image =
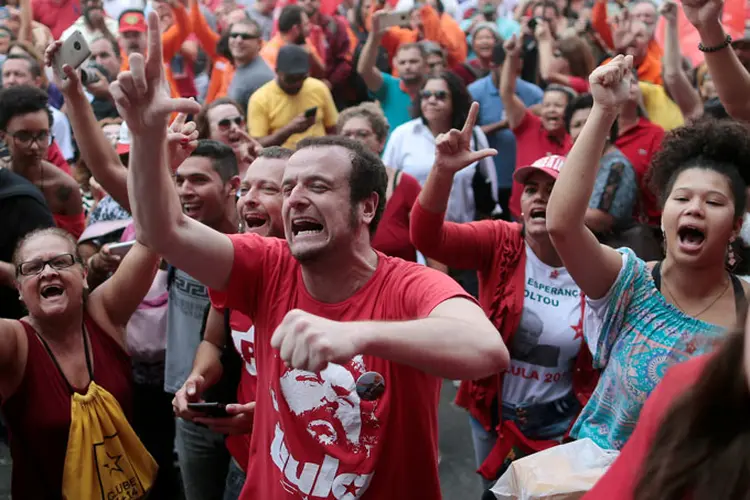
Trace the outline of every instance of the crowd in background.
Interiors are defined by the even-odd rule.
[[[624,452],[590,494],[592,498],[744,498],[750,490],[746,441],[749,391],[742,372],[743,328],[750,289],[750,225],[748,212],[750,37],[744,34],[748,8],[742,0],[397,0],[5,0],[0,12],[0,393],[13,461],[13,497],[42,499],[81,494],[71,449],[77,397],[102,387],[142,444],[133,471],[152,498],[218,499],[357,498],[439,498],[437,412],[441,379],[456,380],[458,405],[467,410],[479,480],[487,490],[512,461],[573,439],[589,438],[602,448]],[[81,35],[92,53],[80,68],[53,69],[71,36]],[[384,321],[383,331],[340,345],[348,321]],[[219,402],[225,414],[200,413],[198,402]]]

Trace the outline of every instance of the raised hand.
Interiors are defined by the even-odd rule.
[[[682,4],[683,10],[688,20],[699,30],[704,27],[711,24],[720,24],[720,20],[724,5],[724,0],[683,0]]]
[[[198,144],[198,133],[196,124],[192,121],[186,123],[186,115],[180,112],[169,127],[167,138],[170,170],[174,172],[190,154],[194,151]]]
[[[537,41],[547,41],[552,40],[552,37],[548,21],[544,20],[539,20],[535,28],[534,35]]]
[[[70,66],[66,64],[62,68],[66,78],[63,79],[59,78],[55,71],[52,71],[53,77],[53,83],[65,94],[77,91],[83,94],[83,88],[77,71]],[[51,68],[53,67],[53,62],[64,41],[59,40],[50,44],[45,51],[44,60],[45,58],[45,65]]]
[[[324,369],[329,362],[340,364],[352,359],[358,352],[353,331],[357,326],[323,318],[301,310],[292,310],[286,314],[280,325],[276,329],[271,339],[271,346],[280,351],[281,359],[293,368],[316,372]]]
[[[257,158],[263,148],[261,144],[254,138],[247,134],[244,130],[240,129],[239,132],[243,139],[243,141],[240,147],[241,157],[237,159],[242,163],[249,165]]]
[[[111,84],[110,91],[120,115],[125,120],[132,136],[147,136],[156,133],[155,137],[164,137],[170,113],[179,112],[194,114],[200,111],[200,105],[193,100],[181,98],[174,99],[170,97],[165,83],[161,36],[157,12],[150,12],[148,18],[148,55],[146,60],[139,54],[131,54],[129,58],[130,71],[121,72],[116,81]]]
[[[633,58],[629,54],[628,56],[618,55],[605,65],[599,67],[594,70],[589,77],[589,81],[593,98],[596,105],[605,110],[611,112],[619,112],[621,106],[628,100],[630,93],[630,87],[632,76]]]
[[[471,150],[470,144],[479,108],[478,103],[474,102],[471,106],[468,116],[463,127],[460,131],[452,128],[448,133],[438,135],[436,139],[436,152],[434,168],[453,174],[472,164],[486,157],[497,155],[497,150],[491,148],[474,151]]]
[[[673,0],[664,0],[658,12],[664,17],[666,21],[673,24],[677,22],[678,16],[678,7],[677,3]]]
[[[507,57],[512,57],[516,58],[520,56],[521,52],[521,44],[515,34],[514,34],[504,42],[503,46]]]

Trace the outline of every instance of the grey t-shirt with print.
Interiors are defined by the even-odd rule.
[[[175,268],[169,289],[167,320],[167,339],[165,381],[164,388],[167,393],[176,393],[182,386],[191,372],[196,351],[201,341],[201,330],[206,309],[209,304],[208,289],[186,273]]]

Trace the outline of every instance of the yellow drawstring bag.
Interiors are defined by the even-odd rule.
[[[158,467],[155,461],[143,445],[129,424],[119,403],[110,393],[91,380],[86,395],[74,393],[71,398],[71,421],[63,475],[63,498],[70,500],[119,500],[144,498],[155,480]]]

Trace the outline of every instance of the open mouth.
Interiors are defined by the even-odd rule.
[[[261,227],[267,222],[267,218],[259,214],[245,214],[244,217],[245,227],[248,229],[253,229]]]
[[[532,209],[529,215],[531,219],[538,219],[545,220],[546,218],[546,209],[544,208],[534,208],[536,209]]]
[[[183,213],[188,216],[191,217],[198,213],[201,205],[200,204],[192,203],[183,203],[182,208],[183,206]]]
[[[40,291],[41,296],[46,299],[54,297],[60,296],[64,293],[64,289],[61,285],[55,284],[51,284],[43,287]]]
[[[677,235],[681,244],[689,248],[699,248],[705,240],[705,233],[700,229],[694,226],[687,225],[679,228],[677,232]]]
[[[315,234],[319,233],[323,231],[323,225],[313,220],[309,219],[297,219],[292,221],[291,228],[294,236],[301,236]]]

